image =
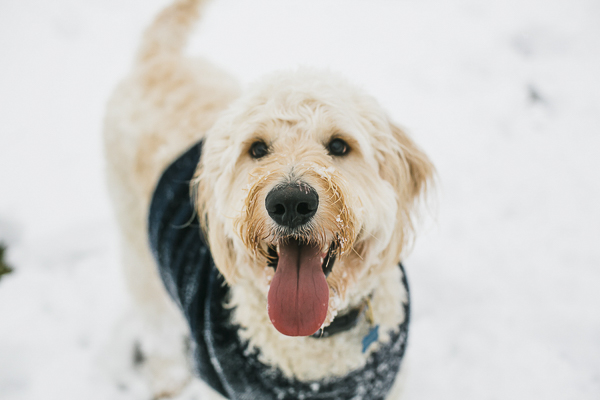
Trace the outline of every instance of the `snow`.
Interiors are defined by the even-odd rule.
[[[404,399],[600,399],[600,163],[600,3],[594,0],[401,0],[289,0],[215,0],[191,45],[190,53],[205,55],[248,83],[272,70],[310,64],[338,71],[370,92],[428,153],[438,169],[439,183],[433,221],[423,223],[412,255],[406,261],[414,302],[408,352],[409,375]],[[126,73],[142,29],[165,0],[3,0],[0,7],[0,241],[8,243],[8,262],[16,271],[0,280],[0,396],[3,400],[38,399],[138,399],[140,393],[111,378],[105,351],[129,303],[118,267],[117,239],[104,183],[101,143],[101,124],[105,100],[118,80]]]

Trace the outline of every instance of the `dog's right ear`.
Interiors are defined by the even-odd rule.
[[[200,164],[194,178],[191,188],[203,236],[209,247],[215,265],[229,285],[233,285],[239,278],[237,268],[237,260],[232,239],[227,237],[224,224],[216,215],[214,203],[214,196],[211,196],[214,190]]]

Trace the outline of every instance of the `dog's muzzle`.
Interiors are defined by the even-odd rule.
[[[290,183],[277,186],[270,191],[265,200],[265,207],[270,217],[279,225],[292,229],[305,224],[310,221],[316,213],[319,203],[319,198],[317,192],[310,185],[303,183]]]

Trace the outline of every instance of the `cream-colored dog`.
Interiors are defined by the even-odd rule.
[[[403,304],[409,301],[398,264],[412,238],[415,209],[432,176],[433,166],[403,131],[394,125],[374,99],[331,73],[307,69],[271,75],[242,93],[235,80],[206,61],[184,58],[181,53],[203,0],[177,0],[162,12],[146,32],[132,72],[119,86],[108,105],[105,133],[109,183],[122,236],[122,251],[126,277],[142,323],[136,353],[155,396],[176,395],[192,378],[185,356],[188,325],[162,285],[147,239],[149,205],[157,182],[168,165],[192,145],[203,139],[202,157],[190,187],[197,199],[196,206],[215,264],[230,288],[229,307],[233,307],[232,322],[240,326],[239,337],[260,354],[260,361],[281,371],[283,376],[300,381],[316,381],[342,376],[365,365],[369,356],[388,340],[405,318]],[[317,338],[309,336],[354,309],[363,309],[353,327],[330,337]],[[372,326],[379,326],[376,342],[365,351],[361,342]]]

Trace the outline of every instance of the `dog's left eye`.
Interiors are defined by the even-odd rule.
[[[346,155],[349,151],[349,146],[344,140],[337,138],[335,139],[334,139],[329,143],[328,148],[330,154],[336,156],[342,156]]]
[[[267,155],[268,153],[268,147],[265,143],[261,141],[258,141],[253,143],[251,147],[249,152],[252,158],[257,159],[261,158]]]

